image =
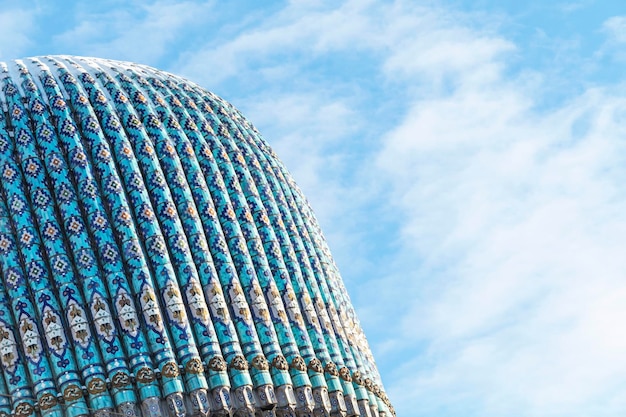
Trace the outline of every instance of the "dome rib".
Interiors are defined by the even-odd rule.
[[[313,212],[295,182],[258,131],[230,104],[185,79],[141,65],[93,58],[61,56],[24,59],[1,64],[0,97],[5,115],[0,120],[0,306],[0,415],[101,416],[223,415],[380,416],[395,414],[383,388],[371,351]]]

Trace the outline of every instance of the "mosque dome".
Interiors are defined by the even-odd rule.
[[[0,415],[29,416],[272,416],[388,416],[394,415],[360,324],[311,208],[286,169],[256,129],[230,104],[186,79],[137,64],[90,58],[51,56],[0,63],[0,99],[4,117],[0,117]]]

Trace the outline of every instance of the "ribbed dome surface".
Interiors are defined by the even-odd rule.
[[[0,365],[0,414],[60,416],[105,415],[182,416],[205,415],[383,415],[392,413],[372,356],[338,272],[310,207],[287,171],[253,126],[230,104],[185,79],[135,64],[78,57],[41,57],[1,63],[0,99],[5,117],[0,118]]]

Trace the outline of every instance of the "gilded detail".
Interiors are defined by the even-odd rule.
[[[300,356],[296,355],[292,360],[291,365],[292,368],[297,370],[300,371],[306,371],[307,367],[305,362],[303,358]]]
[[[339,375],[336,365],[331,361],[329,361],[326,365],[324,369],[326,373],[327,373],[330,375],[335,377]]]
[[[358,385],[363,385],[363,380],[360,372],[357,369],[352,375],[352,381]]]
[[[339,369],[339,377],[345,381],[347,382],[351,382],[352,380],[349,369],[346,367],[341,367],[343,368]]]
[[[71,384],[66,387],[63,393],[63,398],[64,396],[65,401],[73,401],[78,399],[82,397],[83,396],[82,389],[77,385]]]
[[[162,368],[162,372],[163,376],[170,378],[173,378],[179,375],[179,370],[178,365],[174,362],[173,361],[166,363]]]
[[[209,365],[208,363],[210,369],[217,372],[221,372],[226,371],[227,367],[226,363],[223,357],[219,356],[215,356],[209,361]]]
[[[269,364],[265,356],[261,355],[257,355],[257,356],[253,358],[251,363],[252,367],[253,367],[259,370],[264,371],[269,369]]]
[[[32,405],[28,403],[24,402],[19,402],[21,403],[16,404],[14,408],[14,416],[17,417],[24,417],[32,415],[34,411],[34,409]],[[40,400],[39,405],[42,410],[43,410],[42,405]],[[55,405],[56,403],[56,399],[54,399]]]
[[[323,373],[324,369],[323,370],[322,364],[320,360],[316,358],[314,358],[309,362],[308,367],[308,369],[318,373]]]
[[[283,371],[289,370],[289,366],[287,361],[283,355],[277,355],[272,361],[272,366],[277,369]]]
[[[238,370],[243,371],[248,369],[248,364],[244,357],[240,355],[236,355],[231,361],[229,367]]]
[[[105,381],[99,378],[92,378],[87,385],[87,389],[90,394],[98,394],[103,392],[106,391],[106,385]]]
[[[120,388],[129,385],[131,381],[130,377],[127,373],[123,372],[119,372],[115,373],[111,379],[111,383],[112,387],[116,388]]]
[[[188,373],[195,374],[199,374],[203,372],[204,368],[200,359],[196,357],[197,358],[192,358],[186,365],[184,370]]]
[[[138,382],[144,383],[148,383],[154,380],[155,379],[155,375],[154,371],[150,368],[146,367],[143,367],[138,370],[136,374],[136,378]]]

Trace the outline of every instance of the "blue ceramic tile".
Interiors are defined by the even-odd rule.
[[[135,64],[71,57],[45,57],[0,64],[0,97],[6,110],[0,121],[0,217],[0,330],[1,340],[14,340],[25,347],[8,357],[0,377],[0,412],[24,417],[34,415],[36,406],[47,416],[123,413],[127,415],[162,416],[161,398],[174,413],[196,415],[253,414],[255,409],[274,410],[280,415],[380,413],[391,414],[393,410],[382,388],[372,357],[316,219],[300,190],[258,131],[229,103],[183,79]]]

